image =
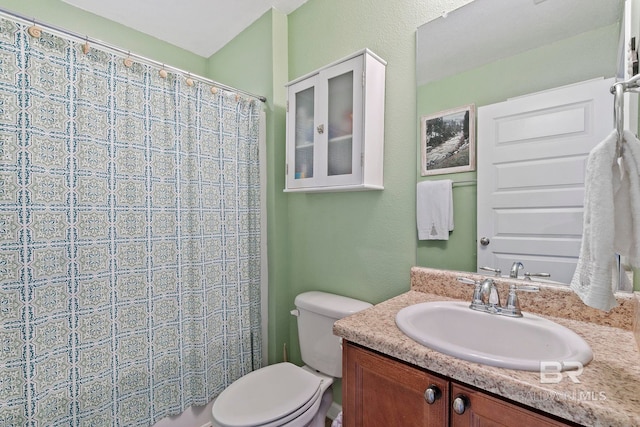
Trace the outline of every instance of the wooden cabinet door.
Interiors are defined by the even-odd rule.
[[[463,414],[458,414],[452,410],[451,413],[451,427],[458,427],[551,427],[568,426],[573,425],[557,421],[546,416],[532,411],[502,400],[484,393],[452,382],[451,387],[451,398],[452,404],[457,397],[462,396],[467,399],[468,404]]]
[[[343,426],[348,427],[372,427],[376,426],[393,427],[432,426],[439,427],[448,425],[448,406],[449,382],[417,368],[350,344],[345,341],[343,353]],[[425,390],[435,385],[440,391],[440,397],[432,404],[428,404],[425,398]]]

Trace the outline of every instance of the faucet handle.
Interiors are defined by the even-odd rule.
[[[500,277],[501,275],[501,269],[497,268],[487,267],[489,266],[482,266],[484,267],[479,267],[480,270],[489,271],[494,273],[496,277]]]
[[[525,272],[524,276],[524,280],[531,280],[532,277],[547,278],[549,278],[551,275],[548,273],[535,273]]]
[[[481,282],[469,278],[463,277],[458,277],[457,280],[462,283],[475,286],[472,301],[472,306],[478,304],[482,304],[481,286]]]
[[[516,285],[512,284],[511,286],[510,284],[510,292],[513,288],[514,291],[535,292],[539,291],[540,290],[539,286],[535,285]]]
[[[463,277],[457,277],[457,279],[459,282],[471,285],[480,285],[481,282],[469,278]]]
[[[503,314],[513,317],[522,317],[522,315],[517,296],[517,291],[531,292],[535,292],[539,291],[540,287],[533,285],[522,285],[516,286],[515,284],[511,284],[510,286],[506,304],[503,310]]]

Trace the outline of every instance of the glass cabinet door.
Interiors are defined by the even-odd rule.
[[[362,171],[361,156],[363,116],[363,57],[357,57],[335,65],[323,73],[318,86],[326,95],[326,101],[323,113],[318,115],[326,125],[327,130],[321,165],[328,185],[353,185],[362,181]]]
[[[295,94],[295,133],[294,178],[295,180],[310,178],[314,176],[314,97],[315,87],[312,86]]]
[[[353,70],[332,78],[328,79],[328,119],[327,176],[340,175],[349,175],[353,173],[352,163],[353,161],[353,88],[354,80]]]

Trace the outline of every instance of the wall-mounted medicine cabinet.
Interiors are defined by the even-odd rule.
[[[286,183],[285,192],[301,192],[383,190],[384,110],[386,62],[369,50],[365,49],[288,83],[287,118]]]

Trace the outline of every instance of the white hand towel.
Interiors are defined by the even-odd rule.
[[[419,240],[449,240],[449,231],[453,231],[454,227],[453,214],[453,205],[452,184],[452,180],[440,180],[436,181],[422,181],[417,184],[417,224]]]
[[[631,266],[640,267],[640,142],[629,132],[625,131],[624,152],[621,171],[616,162],[616,147],[617,133],[614,131],[591,151],[588,158],[585,182],[585,193],[583,235],[580,253],[575,272],[571,282],[571,287],[586,305],[603,310],[608,311],[617,305],[612,289],[615,263],[614,253],[627,256]]]
[[[624,131],[624,155],[622,161],[624,174],[621,178],[619,173],[614,175],[614,205],[615,225],[614,252],[627,257],[627,263],[636,268],[640,268],[640,142],[630,131]]]

